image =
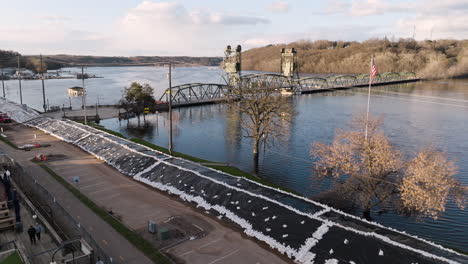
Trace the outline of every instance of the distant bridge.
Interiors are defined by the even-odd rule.
[[[369,83],[369,74],[351,75],[336,75],[328,77],[315,77],[293,78],[287,77],[279,74],[269,73],[264,74],[247,74],[240,77],[242,82],[251,83],[267,83],[274,87],[288,93],[297,94],[301,94],[321,92],[367,86]],[[226,84],[202,83],[192,83],[172,87],[172,93],[168,87],[160,98],[159,101],[168,102],[170,98],[174,107],[178,107],[214,103],[236,99],[230,91],[230,86]],[[395,73],[395,72],[380,73],[374,77],[373,86],[391,84],[412,82],[420,80],[414,73],[408,72]]]
[[[213,84],[194,83],[190,84],[185,84],[166,89],[163,95],[161,96],[160,101],[170,102],[168,101],[172,98],[172,103],[175,107],[178,106],[188,106],[192,105],[213,103],[227,100],[230,94],[228,85],[218,84]]]

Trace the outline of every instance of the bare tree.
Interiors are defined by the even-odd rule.
[[[349,199],[362,209],[363,216],[370,219],[372,209],[379,206],[394,208],[399,212],[411,215],[431,217],[435,219],[444,211],[447,200],[452,194],[460,208],[464,208],[464,204],[466,200],[465,188],[453,177],[456,173],[456,167],[454,163],[448,160],[446,154],[429,147],[420,152],[411,160],[405,160],[399,150],[395,149],[380,129],[381,119],[370,118],[368,122],[368,138],[365,139],[364,131],[366,119],[365,115],[361,115],[354,118],[350,125],[350,130],[338,130],[332,144],[313,143],[311,150],[311,154],[316,160],[314,167],[316,174],[320,177],[330,177],[335,179],[335,187],[340,188],[340,193],[344,199]]]
[[[248,81],[242,80],[236,86],[231,88],[234,98],[241,100],[235,103],[241,114],[241,124],[244,136],[253,140],[252,149],[255,171],[258,171],[259,152],[260,146],[276,140],[281,140],[285,134],[285,131],[291,119],[294,112],[291,106],[287,101],[287,99],[279,94],[280,84],[266,81]]]

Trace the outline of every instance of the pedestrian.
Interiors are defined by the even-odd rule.
[[[37,222],[35,226],[34,226],[36,233],[35,233],[37,237],[37,240],[40,241],[41,237],[41,233],[43,230],[43,228],[41,224]]]
[[[8,180],[9,180],[11,174],[8,168],[8,167],[5,166],[3,169],[4,169],[3,173],[1,175],[1,181],[4,182]]]
[[[9,180],[11,174],[8,168],[7,168],[5,172],[4,179]]]
[[[31,225],[29,229],[27,231],[28,234],[30,239],[31,244],[36,244],[36,236],[35,238],[36,233],[36,229]]]
[[[104,264],[104,262],[99,258],[101,257],[97,257],[97,261],[96,264]]]

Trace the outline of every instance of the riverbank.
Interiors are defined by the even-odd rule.
[[[16,160],[23,161],[40,153],[44,155],[62,154],[66,157],[61,160],[49,160],[45,163],[35,164],[42,167],[41,172],[35,173],[42,177],[45,171],[49,176],[47,182],[51,179],[60,184],[92,211],[138,248],[158,263],[156,249],[162,249],[161,245],[169,246],[163,250],[178,262],[182,262],[199,264],[212,262],[221,258],[233,262],[238,258],[242,258],[251,263],[267,261],[269,263],[282,264],[287,262],[236,230],[232,225],[219,224],[213,216],[204,214],[204,210],[193,208],[179,199],[156,191],[135,181],[87,153],[70,144],[35,129],[16,124],[10,129],[5,129],[7,136],[12,145],[22,145],[34,139],[30,136],[36,134],[35,142],[51,144],[51,147],[27,152],[20,150],[16,150],[13,156]],[[148,233],[148,224],[150,220],[157,223],[158,228],[172,226],[171,234],[181,234],[181,232],[192,232],[200,227],[204,230],[204,236],[184,239],[182,243],[172,245],[164,244],[153,235]],[[119,249],[126,251],[112,242],[112,236],[103,238],[99,232],[97,240],[118,263],[147,263],[132,257],[131,252],[127,254],[119,253]],[[176,226],[180,223],[194,223],[197,227],[191,226],[191,228]],[[77,219],[84,221],[85,213],[78,213]],[[185,238],[175,236],[171,241],[176,242]],[[74,182],[74,177],[79,177],[79,183]],[[113,211],[113,216],[109,215],[109,211]],[[113,218],[118,217],[120,222]]]
[[[293,194],[300,195],[296,192],[290,189],[275,184],[267,180],[263,179],[258,176],[243,171],[236,167],[222,164],[220,164],[217,162],[210,161],[175,151],[174,150],[171,154],[168,149],[151,143],[142,139],[136,138],[127,138],[122,134],[118,132],[104,128],[103,126],[93,123],[87,124],[92,127],[116,136],[120,137],[124,139],[128,139],[133,142],[143,145],[150,148],[173,156],[178,157],[189,160],[220,171],[236,176],[242,177],[259,183],[268,186],[288,192]]]

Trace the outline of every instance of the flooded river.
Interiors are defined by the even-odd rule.
[[[454,160],[458,167],[457,178],[468,187],[468,79],[443,81],[428,81],[408,84],[374,87],[371,102],[371,114],[383,116],[385,132],[396,146],[402,149],[405,155],[411,156],[418,150],[430,144],[448,153],[450,159]],[[275,183],[297,191],[307,196],[312,196],[327,189],[327,185],[316,181],[312,172],[312,161],[309,155],[311,144],[315,141],[329,143],[333,140],[336,129],[345,127],[354,114],[365,111],[367,100],[367,88],[357,88],[352,90],[295,96],[288,98],[297,113],[290,125],[284,142],[264,147],[260,156],[260,175]],[[238,114],[227,104],[218,104],[176,109],[174,115],[174,144],[175,150],[208,160],[230,164],[249,172],[253,171],[251,140],[243,137]],[[468,251],[468,210],[460,210],[453,203],[449,203],[446,213],[436,221],[428,219],[417,221],[389,213],[375,216],[375,221],[452,247]],[[167,86],[166,69],[151,67],[117,67],[113,68],[88,68],[88,72],[105,77],[101,79],[90,79],[86,81],[90,105],[98,101],[102,104],[115,104],[120,98],[120,91],[132,81],[140,81],[152,85],[155,89],[155,95],[158,99]],[[136,128],[136,120],[131,120],[128,126],[126,121],[121,122],[117,119],[104,120],[100,123],[129,137],[139,137],[162,146],[167,146],[168,138],[168,122],[166,112],[156,115],[148,116],[149,127],[142,129]],[[202,82],[223,83],[223,71],[214,67],[193,67],[191,68],[177,68],[173,71],[174,85],[192,82]],[[46,85],[46,93],[50,105],[69,105],[66,88],[81,84],[81,80],[47,80]],[[40,81],[23,81],[23,101],[37,109],[42,108]],[[7,88],[7,98],[18,102],[18,81],[6,81]],[[79,107],[82,102],[77,99],[72,99],[73,107]]]

